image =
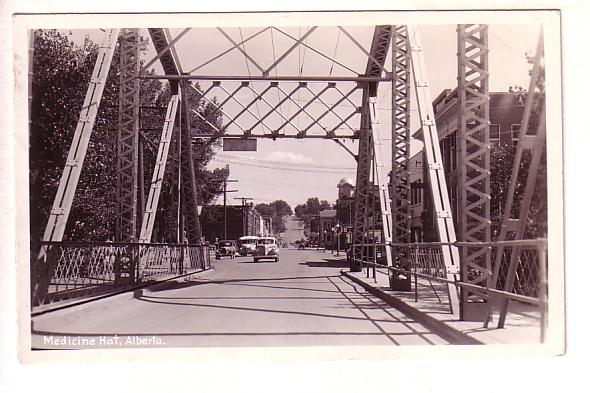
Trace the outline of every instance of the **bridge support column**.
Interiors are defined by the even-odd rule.
[[[138,185],[139,131],[139,81],[137,77],[139,70],[139,38],[138,29],[122,29],[119,41],[120,55],[119,121],[117,169],[118,173],[117,191],[117,214],[115,228],[116,241],[125,242],[135,241],[138,237],[138,187],[144,185]]]
[[[188,80],[183,80],[180,85],[181,91],[181,126],[180,141],[181,188],[181,195],[182,213],[184,221],[184,229],[188,243],[197,243],[201,242],[202,232],[199,218],[198,207],[198,197],[194,164],[194,153],[192,147],[192,142],[190,116],[188,93]],[[181,233],[181,239],[185,236]]]
[[[392,41],[392,97],[392,170],[390,180],[390,192],[392,200],[392,243],[407,244],[411,243],[410,229],[411,225],[410,204],[410,175],[409,170],[410,146],[410,54],[407,27],[403,25],[393,26]],[[394,250],[393,261],[394,266],[407,270],[411,270],[411,261],[410,248],[395,246]],[[393,272],[391,279],[392,289],[411,290],[411,277],[407,274],[403,275]]]
[[[537,176],[545,153],[546,139],[546,114],[544,82],[544,52],[542,32],[538,40],[535,59],[530,81],[523,120],[519,136],[512,173],[503,215],[499,241],[524,239],[527,220],[537,181]],[[510,249],[508,267],[503,259],[505,247],[501,246],[495,250],[495,262],[492,281],[493,288],[499,288],[499,277],[502,269],[505,279],[503,290],[511,293],[517,280],[517,270],[520,263],[521,247],[515,246]],[[498,328],[504,327],[509,303],[507,299],[499,299],[493,302],[493,307],[499,306]],[[540,276],[538,281],[542,282],[546,281],[545,260],[539,252],[538,260]],[[522,181],[526,185],[519,202],[516,191],[517,185]],[[541,284],[539,288],[541,292],[537,296],[544,297],[545,286]],[[528,167],[522,165],[528,155],[529,161]],[[516,218],[515,210],[519,213]],[[518,209],[514,209],[515,204]]]
[[[459,177],[458,182],[458,240],[466,242],[491,242],[490,195],[489,89],[488,52],[488,25],[458,25],[458,160]],[[492,269],[491,262],[491,252],[488,246],[480,247],[464,247],[461,251],[461,278],[463,282],[489,288],[491,284]],[[485,321],[488,313],[488,299],[480,293],[462,289],[461,294],[461,320]]]
[[[104,41],[100,44],[97,57],[91,78],[64,168],[61,177],[44,233],[43,241],[52,241],[57,242],[62,241],[65,229],[74,198],[94,124],[103,93],[114,52],[117,39],[119,35],[119,29],[110,29],[105,34]],[[53,257],[47,258],[50,246],[42,246],[38,256],[33,273],[39,272],[39,276],[33,277],[34,285],[32,297],[33,302],[46,297],[49,281],[53,276],[57,261]]]

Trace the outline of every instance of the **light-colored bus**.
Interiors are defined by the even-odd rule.
[[[238,239],[238,250],[240,255],[243,256],[252,255],[253,253],[256,249],[256,245],[257,241],[260,238],[257,236],[243,236]]]

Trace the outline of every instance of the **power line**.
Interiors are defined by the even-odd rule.
[[[526,56],[523,54],[519,53],[512,47],[503,40],[498,37],[497,35],[492,32],[488,30],[490,35],[495,38],[495,39],[501,43],[507,48],[519,57],[519,58],[524,59],[526,60]]]
[[[272,169],[285,171],[298,172],[323,173],[342,173],[342,170],[336,169],[337,170],[319,169],[292,168],[281,167],[279,166],[270,166],[265,164],[261,164],[249,162],[237,162],[225,159],[221,159],[214,157],[213,160],[218,162],[231,164],[248,166],[268,169]]]
[[[341,31],[342,30],[338,29],[338,34],[333,57],[332,62],[330,69],[329,75],[331,76],[333,71],[333,68],[337,52],[339,42]]]
[[[268,164],[273,165],[271,164],[279,165],[299,167],[317,168],[334,169],[356,169],[356,167],[344,167],[329,165],[316,164],[294,163],[283,162],[279,161],[267,160],[255,158],[248,157],[232,156],[219,153],[215,156],[223,158],[239,160],[246,161],[251,161],[259,163]]]

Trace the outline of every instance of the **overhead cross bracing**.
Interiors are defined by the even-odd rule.
[[[290,27],[241,28],[215,28],[216,39],[208,39],[206,46],[200,47],[198,57],[191,49],[199,43],[199,29],[173,31],[170,37],[175,44],[165,41],[164,29],[150,29],[150,34],[158,39],[158,58],[164,52],[175,48],[183,68],[190,71],[181,75],[171,64],[174,60],[172,55],[166,57],[166,66],[163,74],[143,73],[141,78],[159,78],[174,81],[188,79],[197,81],[198,87],[193,86],[203,101],[212,105],[222,118],[221,128],[208,123],[207,130],[197,130],[205,137],[240,137],[358,139],[363,87],[378,81],[389,81],[386,75],[389,71],[382,65],[370,73],[366,74],[367,58],[373,65],[375,59],[369,50],[373,28],[325,27]],[[340,47],[346,47],[346,56],[340,56],[328,38],[333,35]],[[387,46],[387,41],[381,43],[375,56]],[[219,69],[231,69],[232,73],[220,74]]]

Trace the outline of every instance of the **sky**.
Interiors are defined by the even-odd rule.
[[[341,178],[356,178],[355,160],[348,152],[332,140],[310,139],[303,140],[283,139],[276,140],[258,139],[256,152],[219,152],[209,164],[210,168],[229,166],[231,179],[237,180],[231,187],[239,191],[231,194],[230,198],[252,197],[254,203],[269,202],[279,199],[285,200],[293,207],[304,202],[311,196],[334,203],[337,198],[337,184]],[[310,26],[292,26],[266,30],[242,46],[244,53],[235,49],[218,59],[199,67],[233,45],[231,41],[238,42],[263,29],[237,26],[222,29],[229,38],[215,28],[195,28],[179,39],[176,48],[183,71],[201,75],[261,75],[259,68],[266,69],[297,39],[309,31]],[[269,73],[273,75],[332,76],[353,76],[364,72],[368,56],[343,31],[333,26],[322,26],[312,33],[305,42],[310,48],[298,47]],[[507,91],[510,85],[528,86],[530,66],[525,55],[534,51],[540,25],[532,23],[504,24],[490,24],[489,29],[489,46],[490,92]],[[453,89],[457,83],[457,36],[455,24],[450,25],[420,25],[418,29],[421,39],[429,80],[431,97],[435,98],[443,89]],[[384,161],[390,166],[391,91],[389,84],[382,82],[378,92],[378,116],[385,146],[383,150]],[[246,129],[255,122],[255,117],[284,98],[284,93],[265,95],[270,105],[264,104],[261,100],[251,107],[253,115],[245,114],[236,122]],[[373,30],[372,26],[343,26],[364,48],[369,48]],[[297,110],[294,102],[285,101],[266,121],[271,127],[281,123],[281,116],[288,118]],[[99,30],[77,30],[71,35],[76,42],[86,35],[98,42],[102,34]],[[224,123],[242,108],[230,99],[223,109],[228,114]],[[347,133],[359,126],[360,115],[355,115],[346,123],[351,126],[337,131]],[[308,106],[308,113],[317,118],[325,109],[320,103]],[[416,102],[411,100],[412,132],[418,128]],[[252,92],[241,90],[236,97],[246,105],[253,96]],[[344,104],[335,111],[343,118],[354,110],[350,104]],[[356,154],[359,142],[342,138],[342,143]],[[310,123],[309,116],[299,116],[291,122],[299,127]],[[211,96],[221,101],[228,95],[222,90],[213,88]],[[330,92],[323,97],[328,105],[336,101],[338,94]],[[324,125],[332,126],[338,122],[332,114],[324,117]],[[299,93],[296,101],[303,106],[311,96]],[[268,82],[256,82],[251,85],[258,92],[262,91]],[[150,60],[155,53],[151,45],[143,56],[145,60]],[[225,91],[234,91],[238,83],[224,82]],[[280,84],[286,93],[296,86],[294,82]],[[339,89],[348,91],[354,85],[338,82]],[[355,104],[360,98],[360,89],[350,97]],[[311,84],[310,90],[317,92],[325,85]],[[170,29],[172,37],[176,37],[184,29]],[[317,49],[335,61],[324,58],[309,48]],[[420,148],[420,143],[412,143],[412,155]],[[200,81],[203,90],[210,86],[209,82]],[[240,132],[239,128],[232,126],[227,132]],[[391,70],[391,61],[389,55],[385,67]],[[156,73],[162,73],[157,63],[153,66]],[[147,30],[141,28],[141,35],[148,37]],[[321,135],[322,130],[309,132]],[[222,198],[218,198],[217,203],[222,203]],[[258,132],[266,130],[263,126]],[[232,203],[239,204],[235,198]]]

